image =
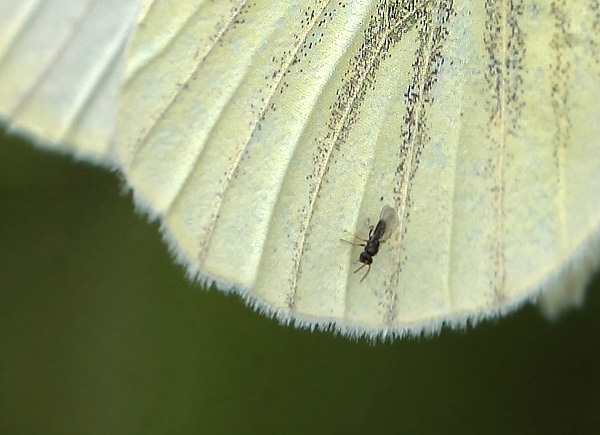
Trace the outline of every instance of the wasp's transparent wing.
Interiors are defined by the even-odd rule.
[[[386,241],[390,236],[397,228],[399,224],[399,221],[397,213],[395,209],[388,205],[385,205],[382,210],[380,216],[380,220],[384,221],[386,225],[385,230],[382,236],[381,240]]]

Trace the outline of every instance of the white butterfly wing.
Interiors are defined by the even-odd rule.
[[[25,133],[41,146],[73,153],[80,157],[106,164],[113,164],[110,147],[116,123],[116,103],[125,61],[125,47],[139,8],[139,0],[1,0],[0,8],[0,118],[11,130]]]
[[[600,80],[595,21],[598,15],[591,2],[566,2],[556,7],[537,1],[512,2],[266,1],[249,3],[234,1],[218,5],[202,2],[168,42],[181,56],[148,50],[162,34],[157,27],[141,26],[133,55],[150,59],[143,70],[132,68],[122,95],[118,141],[127,176],[140,203],[162,218],[171,247],[193,276],[216,283],[223,290],[235,290],[266,312],[307,325],[333,325],[342,332],[400,335],[438,329],[442,323],[456,324],[504,312],[534,296],[589,247],[598,227],[600,196],[598,147]],[[350,246],[338,242],[341,231],[366,218],[383,201],[397,209],[401,223],[377,258],[377,265],[363,285],[353,274],[354,256]],[[167,24],[172,18],[167,10],[153,22]]]
[[[417,334],[505,313],[542,291],[548,313],[566,300],[579,301],[583,284],[598,261],[597,241],[600,215],[599,146],[600,130],[600,14],[595,1],[566,0],[550,4],[542,1],[348,1],[311,0],[145,1],[132,44],[119,101],[116,139],[112,137],[122,54],[137,2],[65,0],[25,1],[8,0],[2,3],[0,43],[0,115],[12,126],[52,146],[98,161],[118,162],[139,203],[150,215],[159,217],[172,250],[191,275],[240,294],[260,309],[305,326],[333,327],[346,334],[394,335]],[[369,277],[362,284],[353,273],[356,251],[338,240],[344,229],[356,228],[385,203],[397,211],[398,225],[377,257]]]

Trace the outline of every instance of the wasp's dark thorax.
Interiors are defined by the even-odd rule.
[[[371,264],[373,255],[374,256],[378,253],[380,245],[380,240],[383,236],[385,232],[386,227],[386,223],[384,220],[380,220],[370,234],[367,242],[364,248],[364,252],[361,254],[368,254],[366,255],[361,255],[360,261],[366,264]]]

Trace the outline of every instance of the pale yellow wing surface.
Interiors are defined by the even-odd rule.
[[[597,238],[600,221],[600,11],[596,0],[532,1],[255,0],[155,2],[149,3],[134,40],[120,100],[116,152],[139,205],[160,219],[171,249],[193,277],[239,293],[253,305],[282,320],[306,326],[333,327],[342,333],[398,336],[438,330],[444,323],[454,326],[509,311],[546,288],[573,300],[597,261]],[[346,230],[365,238],[384,204],[393,205],[400,219],[397,229],[381,248],[364,283],[353,272],[361,248],[340,241]],[[580,259],[577,271],[569,266]]]
[[[455,326],[505,312],[541,293],[543,307],[550,315],[566,303],[580,302],[584,283],[598,262],[597,240],[600,215],[599,146],[600,130],[600,13],[597,1],[408,1],[258,0],[189,1],[43,0],[0,1],[0,117],[12,130],[31,135],[38,144],[105,164],[120,165],[140,206],[159,219],[173,251],[192,276],[239,293],[255,306],[283,320],[306,326],[333,327],[344,333],[397,336],[437,330],[443,323]],[[339,241],[348,231],[366,239],[384,204],[391,204],[400,222],[373,259],[372,271],[363,282],[353,272],[362,248]],[[121,96],[117,136],[113,138],[125,51],[137,15],[140,21],[131,47]]]
[[[107,164],[112,164],[110,148],[116,121],[116,99],[122,76],[125,58],[125,47],[135,23],[139,7],[137,0],[1,0],[0,5],[0,121],[4,121],[11,130],[26,134],[41,146],[72,153],[80,157]]]

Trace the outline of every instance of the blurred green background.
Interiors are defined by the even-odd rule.
[[[286,327],[251,310],[237,297],[187,283],[182,269],[173,263],[155,225],[135,213],[130,198],[121,194],[120,182],[114,174],[68,158],[36,150],[25,141],[0,133],[0,410],[0,434],[324,433],[534,433],[600,433],[600,278],[593,279],[584,309],[569,312],[556,323],[548,322],[530,305],[512,315],[462,332],[445,331],[436,338],[376,344]]]

